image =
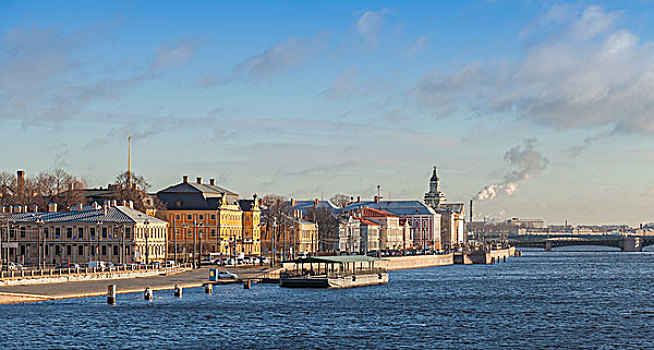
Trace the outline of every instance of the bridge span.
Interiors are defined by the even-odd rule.
[[[626,236],[576,237],[568,237],[555,237],[540,239],[528,239],[515,237],[509,240],[510,245],[516,247],[525,247],[542,248],[546,251],[551,251],[553,248],[569,246],[602,246],[615,247],[627,252],[641,252],[643,248],[650,245],[654,245],[654,237]]]

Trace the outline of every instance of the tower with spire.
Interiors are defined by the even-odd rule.
[[[434,208],[438,207],[445,202],[445,195],[440,189],[440,180],[437,173],[437,168],[435,165],[433,168],[433,172],[432,176],[429,181],[429,192],[425,193],[424,198],[424,203]]]

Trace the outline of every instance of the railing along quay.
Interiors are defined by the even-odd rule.
[[[164,266],[153,264],[149,265],[130,265],[107,267],[89,267],[67,268],[26,269],[17,269],[0,272],[0,280],[13,279],[38,278],[43,278],[67,276],[78,275],[89,275],[105,273],[116,273],[120,274],[124,273],[153,271],[155,270],[168,273],[184,268],[190,267],[190,264],[184,264],[169,266]]]

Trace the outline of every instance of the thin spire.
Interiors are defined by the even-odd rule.
[[[131,136],[128,136],[128,156],[127,173],[128,177],[127,182],[128,188],[132,188],[132,181],[131,162]]]

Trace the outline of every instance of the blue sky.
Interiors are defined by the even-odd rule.
[[[299,198],[328,197],[338,192],[370,199],[379,183],[386,198],[423,198],[432,165],[439,165],[443,189],[451,202],[478,198],[477,217],[541,217],[549,223],[636,223],[654,221],[654,181],[651,176],[654,157],[654,76],[653,3],[648,1],[594,2],[483,1],[265,2],[45,2],[5,1],[0,4],[0,126],[2,170],[24,169],[30,174],[60,166],[84,178],[93,186],[106,186],[126,165],[126,135],[133,135],[133,169],[151,182],[154,191],[179,181],[182,175],[217,178],[219,183],[244,195],[278,193]]]

